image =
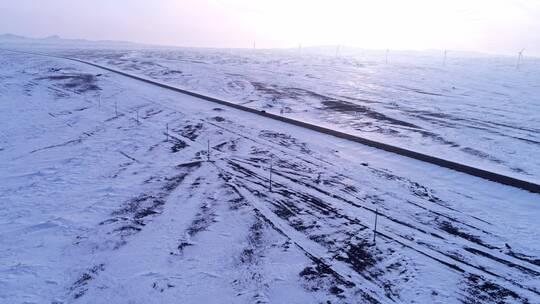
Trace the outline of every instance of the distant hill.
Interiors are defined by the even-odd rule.
[[[146,45],[131,42],[121,41],[101,40],[93,41],[95,40],[77,39],[69,39],[63,38],[57,35],[53,35],[43,38],[31,38],[7,33],[5,34],[0,34],[0,47],[32,47],[36,46],[43,47],[80,47],[91,48],[95,47],[104,48],[120,48],[118,47],[127,48],[142,47]]]

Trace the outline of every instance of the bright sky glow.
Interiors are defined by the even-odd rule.
[[[334,0],[330,1],[298,0],[72,0],[0,0],[0,33],[10,33],[37,37],[57,34],[64,37],[76,38],[123,40],[172,45],[216,47],[251,47],[255,40],[258,47],[294,47],[300,45],[347,45],[367,48],[396,49],[453,49],[491,52],[496,53],[514,53],[523,48],[530,54],[540,55],[540,0]]]

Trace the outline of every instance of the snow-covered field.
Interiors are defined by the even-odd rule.
[[[428,154],[487,169],[534,182],[540,182],[540,161],[537,156],[540,149],[540,59],[526,58],[518,71],[514,57],[492,57],[476,54],[450,53],[444,65],[442,54],[431,52],[390,52],[387,65],[385,53],[343,49],[337,58],[333,49],[307,49],[301,54],[295,50],[235,50],[159,49],[95,50],[58,50],[59,53],[108,65],[136,74],[148,76],[175,85],[225,98],[230,101],[342,130],[354,134]]]
[[[300,128],[220,106],[67,60],[0,51],[0,274],[0,303],[536,303],[540,302],[540,222],[540,196]],[[534,179],[540,172],[534,153],[538,151],[538,86],[533,60],[519,72],[509,63],[483,59],[487,70],[496,64],[498,73],[486,73],[469,66],[466,59],[440,68],[402,64],[360,63],[356,59],[311,57],[305,53],[299,60],[281,53],[222,53],[211,51],[57,49],[53,52],[90,59],[258,107],[335,126],[367,136],[452,157]],[[441,81],[448,68],[459,72],[452,82]],[[464,151],[464,147],[489,152],[490,157]],[[328,62],[350,61],[330,70]],[[373,230],[376,211],[379,216],[375,243]],[[509,96],[513,96],[520,106],[509,104]],[[272,191],[269,178],[272,163]]]

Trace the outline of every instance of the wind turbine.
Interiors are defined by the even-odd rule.
[[[521,62],[521,61],[523,57],[523,53],[525,49],[522,49],[522,50],[518,52],[518,58],[516,68],[519,69]]]

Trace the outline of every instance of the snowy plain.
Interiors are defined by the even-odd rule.
[[[540,298],[540,251],[539,232],[540,196],[378,150],[178,94],[86,65],[58,59],[0,50],[0,303],[25,303],[538,303]],[[218,56],[219,51],[187,50],[120,50],[52,48],[48,51],[105,63],[201,91],[205,91],[276,112],[346,128],[365,135],[367,131],[397,129],[393,120],[403,115],[409,124],[417,115],[406,116],[403,104],[393,110],[380,95],[377,103],[355,107],[353,112],[319,108],[330,99],[315,97],[330,88],[334,104],[345,101],[335,98],[352,88],[335,71],[335,81],[317,81],[317,92],[294,74],[301,70],[296,59],[284,63],[285,54],[276,53]],[[463,147],[480,140],[458,134],[474,129],[472,121],[500,119],[506,129],[481,134],[498,143],[487,150],[505,162],[484,161],[500,170],[527,177],[536,176],[535,145],[503,135],[513,131],[528,139],[537,138],[538,118],[537,104],[531,102],[519,108],[501,107],[503,97],[485,103],[489,117],[481,118],[478,111],[448,104],[435,106],[416,95],[439,96],[405,91],[399,94],[380,87],[354,99],[375,99],[374,94],[394,94],[410,101],[406,108],[468,117],[453,130],[441,123],[434,133],[450,138]],[[391,132],[370,132],[379,138],[413,144],[449,155],[461,150],[399,127],[400,137]],[[404,70],[378,67],[372,72],[371,85],[392,79],[394,91]],[[524,97],[534,97],[538,85],[524,75],[537,75],[535,69],[516,72],[524,80],[511,83],[523,90]],[[257,77],[265,78],[265,89],[254,90],[251,86]],[[308,65],[311,73],[329,73],[327,66]],[[177,67],[163,54],[183,57]],[[378,231],[375,243],[372,230],[377,210]],[[273,169],[272,191],[268,190],[270,162]],[[357,112],[367,113],[380,110],[368,121]],[[468,152],[458,158],[474,162]],[[217,63],[221,58],[233,58],[231,63]],[[393,75],[383,79],[377,69]],[[501,68],[510,71],[509,60]],[[518,151],[510,154],[504,147]],[[434,83],[431,90],[441,89]]]
[[[337,58],[330,48],[302,50],[229,50],[165,49],[131,50],[78,50],[59,53],[103,64],[186,88],[220,97],[256,108],[359,135],[371,139],[535,182],[540,182],[540,161],[534,156],[540,148],[540,59],[527,58],[517,70],[515,57],[493,57],[477,54],[449,53],[445,62],[442,54],[434,52],[390,52],[387,64],[385,52],[351,50],[341,49]]]

